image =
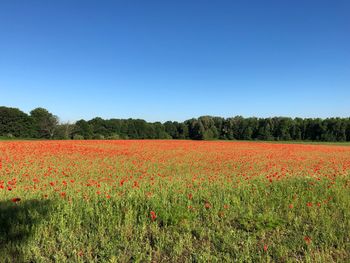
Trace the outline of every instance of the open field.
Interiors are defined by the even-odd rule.
[[[305,262],[350,262],[350,146],[345,146],[212,141],[136,141],[0,141],[0,262],[188,262]]]

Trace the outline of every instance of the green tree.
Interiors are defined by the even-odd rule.
[[[73,132],[75,128],[75,125],[71,124],[67,122],[68,123],[64,123],[57,125],[57,128],[54,137],[56,139],[63,139],[65,140],[74,138],[73,137]]]
[[[168,121],[164,123],[165,131],[172,137],[170,138],[177,139],[179,138],[178,124],[179,123],[175,122]]]
[[[195,118],[188,120],[185,122],[188,127],[189,133],[189,138],[195,140],[203,140],[204,138],[204,134],[205,130],[203,125],[202,122],[198,121],[198,119],[193,119]]]
[[[103,119],[99,117],[96,117],[88,121],[89,124],[92,128],[93,134],[93,138],[95,135],[95,138],[103,138],[100,136],[107,137],[108,137],[109,133],[108,134],[107,124],[106,120]]]
[[[76,122],[73,131],[73,138],[76,135],[82,136],[82,138],[87,139],[92,139],[94,134],[93,135],[93,130],[92,126],[86,121],[84,120],[80,120]],[[81,138],[80,136],[79,138]]]
[[[204,131],[203,132],[202,139],[207,140],[218,139],[219,137],[219,133],[215,125],[215,123],[213,117],[209,116],[202,116],[200,117],[199,117],[198,121],[203,127]]]
[[[184,123],[178,123],[176,124],[178,133],[178,139],[189,139],[189,131],[188,126]]]
[[[10,136],[26,138],[34,136],[35,130],[33,119],[25,113],[16,108],[0,107],[0,136]]]
[[[58,117],[54,115],[47,110],[39,107],[31,111],[30,114],[33,120],[37,138],[41,138],[52,139],[55,134],[56,128],[57,130],[58,121]]]

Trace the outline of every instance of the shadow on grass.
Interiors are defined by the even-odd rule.
[[[26,200],[15,203],[11,201],[6,201],[0,202],[0,262],[30,262],[24,256],[23,250],[38,224],[47,217],[51,206],[49,200]]]

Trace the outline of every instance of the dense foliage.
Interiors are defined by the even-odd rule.
[[[294,118],[284,117],[262,118],[250,117],[252,118],[244,118],[240,116],[229,118],[206,116],[191,119],[184,122],[168,121],[164,123],[156,122],[150,123],[140,119],[111,119],[105,120],[98,117],[88,121],[84,120],[80,120],[73,124],[59,124],[56,116],[42,108],[35,109],[28,115],[16,108],[0,107],[0,136],[10,137],[56,139],[180,139],[213,140],[217,139],[228,140],[274,140],[279,141],[298,140],[321,141],[350,141],[350,118]]]

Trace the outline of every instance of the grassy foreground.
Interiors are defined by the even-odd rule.
[[[344,147],[241,143],[207,142],[183,142],[155,141],[131,142],[116,141],[112,142],[5,142],[1,144],[0,197],[0,262],[233,262],[350,262],[350,167],[349,158],[350,150]]]

